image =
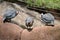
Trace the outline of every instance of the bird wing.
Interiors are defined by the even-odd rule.
[[[10,18],[14,18],[16,15],[16,11],[12,10],[5,12],[4,17]]]
[[[44,17],[42,18],[44,18],[49,21],[55,20],[54,19],[54,17],[50,14],[46,14],[42,16]]]
[[[51,18],[47,15],[43,15],[41,19],[43,20],[41,21],[47,22],[51,22]]]

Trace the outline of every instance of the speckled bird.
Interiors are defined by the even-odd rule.
[[[48,13],[44,14],[46,13],[41,13],[41,21],[45,23],[45,24],[50,26],[54,26],[54,19],[55,21],[54,16],[50,13]]]
[[[11,19],[16,17],[18,14],[17,10],[16,10],[13,8],[8,8],[5,12],[3,16],[3,20],[4,24],[6,22],[11,22]]]
[[[27,29],[32,28],[32,26],[34,22],[34,18],[32,17],[27,17],[25,21],[25,23],[27,27]]]

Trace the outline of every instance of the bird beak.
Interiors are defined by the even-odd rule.
[[[15,12],[18,14],[19,12],[20,11]]]

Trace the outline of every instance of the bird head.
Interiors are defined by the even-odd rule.
[[[16,11],[17,16],[19,13],[19,11]]]

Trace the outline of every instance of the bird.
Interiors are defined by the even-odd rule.
[[[11,22],[11,19],[16,17],[18,15],[18,11],[16,9],[12,8],[8,8],[5,12],[3,16],[3,20],[4,24],[6,22]]]
[[[27,17],[25,21],[25,23],[27,27],[28,31],[30,28],[31,30],[34,22],[34,18],[32,17]]]
[[[41,13],[41,21],[45,23],[46,25],[50,26],[54,26],[54,20],[55,20],[53,15],[51,13],[47,12],[48,13]]]

